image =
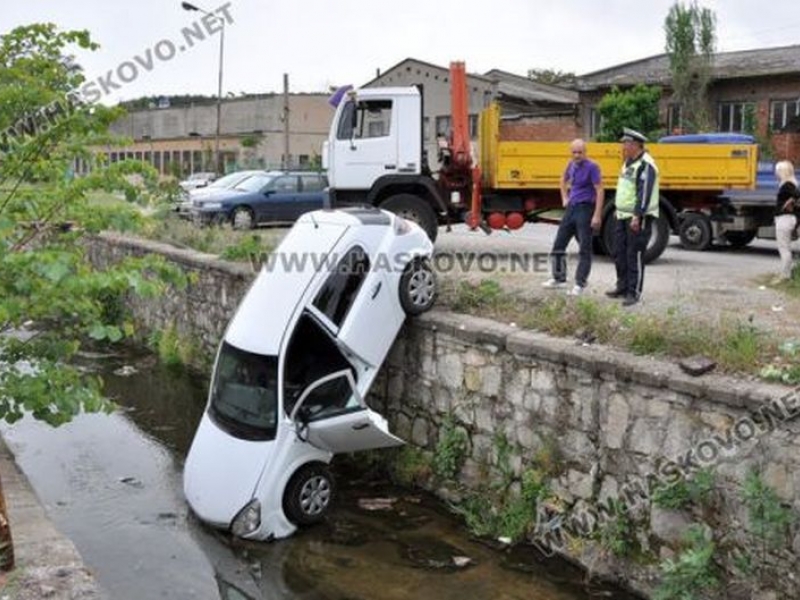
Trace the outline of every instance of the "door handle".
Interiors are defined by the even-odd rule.
[[[370,298],[374,300],[380,291],[382,286],[382,282],[378,282],[374,287]]]
[[[369,427],[369,422],[361,422],[363,423],[359,423],[352,426],[352,429],[357,431],[365,429]]]
[[[385,170],[396,170],[396,165],[392,164],[385,164],[384,166]]]

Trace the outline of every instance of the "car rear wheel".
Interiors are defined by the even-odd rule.
[[[407,315],[418,315],[430,309],[435,302],[437,290],[435,275],[427,259],[416,258],[406,268],[401,278],[399,292],[401,305]]]
[[[251,210],[246,207],[237,207],[234,211],[231,218],[231,222],[234,229],[252,229],[255,223],[254,216]]]
[[[416,223],[424,230],[432,242],[435,242],[438,232],[438,223],[436,214],[429,204],[420,197],[409,194],[398,194],[390,197],[380,205],[380,208],[387,210]]]
[[[286,487],[283,500],[283,510],[289,520],[298,526],[315,524],[323,520],[333,502],[335,495],[335,484],[329,469],[321,463],[311,463],[300,468],[292,477]]]

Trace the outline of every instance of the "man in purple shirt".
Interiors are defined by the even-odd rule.
[[[579,260],[576,270],[574,287],[567,293],[571,295],[581,295],[585,289],[591,268],[592,252],[592,230],[599,230],[603,211],[604,193],[600,168],[596,163],[586,157],[586,143],[581,139],[575,139],[570,146],[572,158],[565,171],[560,184],[562,203],[566,210],[560,223],[550,256],[552,273],[552,278],[542,284],[547,288],[560,288],[566,286],[567,274],[565,251],[573,236],[577,238],[579,245]]]

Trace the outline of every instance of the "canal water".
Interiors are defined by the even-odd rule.
[[[339,471],[340,500],[326,523],[303,531],[289,539],[271,543],[243,542],[203,527],[189,513],[181,491],[181,466],[205,405],[206,381],[196,375],[165,369],[151,356],[130,354],[87,356],[87,366],[102,371],[108,395],[121,407],[113,415],[83,415],[57,430],[27,418],[12,426],[3,425],[2,433],[54,522],[74,543],[112,600],[188,599],[257,600],[297,599],[320,600],[461,600],[482,599],[587,600],[595,598],[634,599],[623,592],[583,585],[583,575],[569,565],[540,560],[530,547],[499,551],[471,538],[463,526],[428,496],[391,487],[387,482],[356,478],[350,471]]]

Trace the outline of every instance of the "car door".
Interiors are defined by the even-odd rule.
[[[300,214],[297,209],[299,193],[299,181],[296,175],[285,174],[275,177],[264,190],[265,199],[262,205],[262,216],[258,222],[282,222],[293,223]]]
[[[326,208],[325,204],[327,181],[323,175],[316,173],[302,173],[299,175],[300,183],[300,192],[297,199],[297,206],[298,216],[306,212]]]
[[[368,243],[353,243],[341,257],[316,295],[312,303],[314,309],[318,310],[323,320],[336,337],[337,341],[370,365],[377,366],[382,363],[402,324],[405,315],[398,312],[390,294],[397,292],[389,289],[386,270],[388,265],[378,257],[374,264],[367,252]],[[380,234],[377,226],[371,233]]]
[[[312,311],[306,310],[301,316],[292,334],[284,356],[283,369],[283,389],[284,411],[296,425],[299,437],[317,447],[334,453],[347,452],[400,445],[403,441],[389,433],[385,418],[367,407],[358,388],[359,370],[342,351],[327,328]]]
[[[308,442],[321,449],[336,453],[350,452],[397,446],[405,443],[389,432],[386,419],[367,407],[357,388],[353,373],[350,369],[343,369],[320,378],[308,386],[300,397],[293,409],[291,419],[300,425],[301,437],[305,435]],[[316,410],[320,403],[325,405],[324,409]]]

